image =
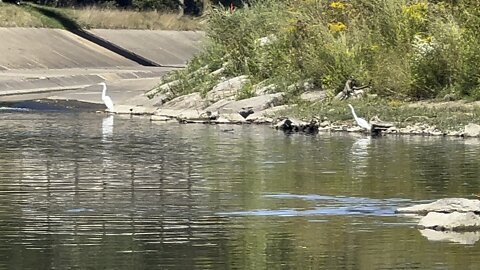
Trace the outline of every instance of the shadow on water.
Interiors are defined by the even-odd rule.
[[[72,100],[62,100],[40,99],[38,100],[30,100],[14,102],[0,102],[0,112],[9,112],[7,111],[16,112],[80,112],[88,112],[103,111],[106,107],[102,104],[97,104],[78,101]]]

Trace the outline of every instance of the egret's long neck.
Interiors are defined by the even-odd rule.
[[[103,85],[102,96],[103,97],[107,96],[106,95],[106,91],[107,89],[105,85]]]
[[[351,111],[355,119],[358,118],[353,108],[353,107],[350,106]]]

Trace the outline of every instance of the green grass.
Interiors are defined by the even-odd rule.
[[[310,80],[319,88],[335,93],[341,90],[346,80],[351,77],[363,84],[371,83],[374,93],[382,97],[404,100],[419,100],[443,97],[449,93],[461,98],[480,99],[480,72],[477,67],[480,60],[480,22],[480,9],[474,0],[451,1],[403,0],[353,0],[349,1],[315,0],[294,1],[252,0],[249,9],[237,9],[233,14],[220,8],[211,11],[206,28],[209,46],[192,65],[197,66],[208,65],[210,70],[224,62],[229,64],[224,75],[228,77],[248,75],[254,83],[266,80],[279,86],[280,90],[294,96],[302,93],[301,89],[290,93],[287,87],[300,81]],[[261,46],[258,39],[273,35],[276,40],[269,45]],[[176,79],[189,77],[179,74]],[[179,93],[193,90],[185,89]]]
[[[20,6],[10,4],[0,3],[0,27],[24,27],[47,28],[64,28],[57,20],[47,17],[37,10],[28,5],[24,5]]]
[[[295,109],[282,113],[285,115],[296,117],[300,119],[308,120],[313,118],[322,119],[327,119],[332,122],[343,123],[352,121],[352,116],[350,111],[347,106],[347,103],[351,103],[359,117],[369,120],[375,117],[377,117],[383,121],[394,123],[396,127],[403,127],[420,123],[434,126],[443,131],[449,131],[460,130],[468,123],[480,123],[480,106],[474,103],[464,102],[403,102],[377,98],[367,98],[369,99],[355,100],[346,102],[344,101],[322,102],[313,104],[309,103],[300,103]]]

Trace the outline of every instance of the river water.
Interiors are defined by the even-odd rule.
[[[480,269],[480,247],[478,234],[445,234],[415,229],[415,218],[395,214],[394,210],[398,207],[445,197],[467,197],[480,192],[479,140],[415,137],[392,137],[370,138],[356,134],[285,134],[263,126],[227,126],[170,124],[151,122],[146,118],[135,118],[89,113],[4,111],[0,111],[0,269]]]

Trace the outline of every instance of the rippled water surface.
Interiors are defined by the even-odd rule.
[[[479,141],[441,138],[399,137],[370,138],[346,134],[288,135],[263,126],[220,126],[153,123],[146,119],[86,113],[68,113],[62,112],[40,113],[4,110],[0,112],[0,269],[480,269],[480,244],[476,243],[480,235],[475,233],[448,235],[416,230],[414,219],[393,213],[397,207],[444,197],[467,197],[480,192]]]

